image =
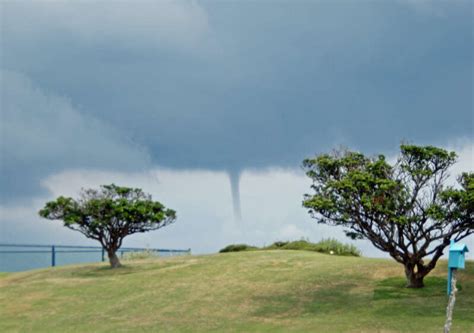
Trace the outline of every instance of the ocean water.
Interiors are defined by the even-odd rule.
[[[26,247],[16,246],[12,247],[4,246],[0,246],[0,272],[16,272],[42,268],[51,267],[53,259],[52,248],[40,246],[36,247],[30,246]],[[94,263],[102,261],[102,248],[80,248],[68,247],[66,248],[56,247],[54,256],[55,266],[60,266],[83,263]],[[156,251],[158,256],[162,257],[187,254],[182,252],[176,252]],[[120,250],[116,253],[121,258],[129,252],[142,251],[146,249],[132,249],[128,248],[122,251]],[[106,254],[104,260],[108,261]]]
[[[0,272],[15,272],[47,267],[52,266],[52,257],[51,252],[47,253],[42,252],[38,253],[2,253],[0,249]],[[59,266],[71,264],[99,262],[101,261],[101,251],[94,253],[56,253],[55,264]]]

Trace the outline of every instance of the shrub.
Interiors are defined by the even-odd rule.
[[[231,252],[248,251],[253,250],[257,250],[258,248],[254,246],[252,246],[245,244],[233,244],[229,245],[219,251],[220,253]]]
[[[329,254],[348,256],[361,256],[360,250],[355,246],[351,244],[345,244],[335,239],[329,239],[324,239],[317,243],[312,243],[309,241],[304,239],[295,241],[278,241],[264,248],[260,248],[243,244],[235,244],[229,245],[219,251],[220,253],[257,250],[300,250],[311,251]]]
[[[324,239],[317,243],[312,243],[306,240],[302,239],[297,241],[287,242],[276,242],[269,246],[264,248],[268,250],[276,249],[291,250],[301,250],[312,251],[329,254],[343,255],[354,256],[360,256],[361,254],[359,250],[354,245],[341,243],[335,239]]]
[[[276,242],[275,242],[269,246],[264,248],[267,249],[277,249],[282,248],[288,244],[290,242],[286,241],[287,242],[282,241],[278,241]]]
[[[319,252],[333,254],[341,255],[345,255],[360,256],[361,254],[360,250],[355,246],[351,244],[345,244],[334,239],[329,238],[322,240],[316,244],[317,248],[316,251]]]

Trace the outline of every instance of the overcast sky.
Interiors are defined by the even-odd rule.
[[[301,206],[302,197],[310,188],[300,168],[302,158],[343,145],[369,154],[382,153],[394,157],[401,141],[437,145],[458,151],[461,160],[453,173],[474,169],[473,44],[473,1],[319,1],[72,1],[68,2],[0,1],[1,19],[0,242],[85,243],[83,236],[64,229],[59,222],[42,221],[35,214],[44,202],[62,194],[76,195],[80,188],[112,183],[141,187],[178,212],[177,224],[149,234],[131,237],[127,244],[136,246],[191,247],[196,252],[213,252],[230,242],[245,242],[260,245],[278,240],[306,237],[315,240],[331,236],[343,239],[340,230],[315,224]],[[377,255],[368,244],[358,243],[369,255]],[[236,218],[237,197],[241,203],[241,219]]]

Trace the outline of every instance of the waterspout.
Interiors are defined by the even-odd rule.
[[[232,200],[233,204],[234,218],[238,221],[240,221],[242,217],[241,211],[240,194],[240,189],[239,185],[240,181],[240,172],[236,171],[229,171],[229,176],[231,188]]]

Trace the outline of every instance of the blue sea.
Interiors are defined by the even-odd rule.
[[[37,253],[2,253],[0,249],[0,272],[13,272],[22,271],[40,268],[49,267],[52,265],[52,256],[50,251]],[[55,264],[59,266],[71,264],[84,263],[100,262],[102,258],[101,252],[95,253],[56,253]]]
[[[15,272],[41,268],[51,267],[53,264],[52,246],[27,246],[23,247],[16,245],[11,247],[2,245],[0,248],[0,272]],[[102,248],[94,248],[68,247],[64,248],[57,246],[55,247],[54,262],[55,266],[59,266],[83,263],[94,263],[102,261]],[[165,252],[169,250],[155,251],[159,257],[187,254],[180,252]],[[118,257],[123,257],[127,252],[138,251],[142,251],[147,249],[132,249],[128,248],[117,252]],[[104,260],[108,261],[106,254]]]

